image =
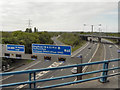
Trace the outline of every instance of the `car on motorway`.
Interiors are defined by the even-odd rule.
[[[66,58],[60,57],[58,59],[59,62],[63,61],[61,62],[64,62],[66,61]]]
[[[110,45],[109,48],[112,48],[112,45]]]
[[[51,57],[49,56],[44,56],[44,60],[46,61],[50,61],[51,59]]]
[[[120,53],[120,50],[117,50],[118,53]]]
[[[10,54],[8,53],[4,53],[5,58],[10,58]]]
[[[33,60],[37,60],[37,55],[32,55],[31,58]]]
[[[72,74],[76,74],[77,72],[77,67],[75,67],[71,70]]]
[[[21,59],[22,55],[21,57],[21,54],[16,54],[16,59]]]
[[[2,69],[0,70],[4,71],[8,70],[10,67],[10,65],[7,61],[3,60],[2,61]]]
[[[81,58],[82,60],[82,54],[81,54],[77,56],[77,58]]]

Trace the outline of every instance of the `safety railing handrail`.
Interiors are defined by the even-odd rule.
[[[108,75],[96,77],[87,79],[79,80],[72,82],[63,83],[59,84],[53,85],[48,86],[40,87],[40,89],[45,89],[57,87],[62,86],[74,84],[88,81],[100,79],[113,76],[120,75],[120,73],[118,73],[114,74]]]
[[[111,70],[113,70],[120,69],[120,67],[109,68],[108,70],[108,66],[109,62],[111,62],[120,61],[120,57],[119,59],[108,60],[102,61],[93,62],[89,63],[85,63],[76,65],[72,65],[64,66],[49,68],[37,69],[32,70],[18,71],[14,72],[0,73],[0,76],[3,76],[17,74],[23,74],[28,73],[29,75],[29,81],[20,82],[7,84],[0,85],[0,87],[5,87],[18,85],[29,84],[29,88],[31,88],[31,84],[34,84],[34,88],[36,88],[36,83],[41,82],[49,81],[53,80],[57,80],[60,79],[73,77],[86,75],[91,74],[102,72],[103,72],[102,76],[90,78],[89,79],[85,79],[72,82],[63,83],[49,86],[41,87],[42,88],[49,88],[61,86],[68,85],[76,83],[78,83],[92,80],[101,79],[101,82],[106,82],[108,76],[109,77],[117,75],[120,75],[120,73],[110,74],[112,75],[107,75],[107,72]],[[90,65],[94,65],[97,64],[103,64],[103,69],[99,70],[93,71],[82,73],[80,73],[72,75],[63,76],[51,78],[44,79],[38,80],[34,79],[36,78],[36,72],[38,72],[52,70],[62,69],[76,67]],[[33,81],[32,80],[31,74],[35,75],[34,76]]]
[[[32,83],[43,82],[48,81],[61,79],[73,77],[84,75],[92,74],[101,72],[105,71],[109,71],[117,69],[120,69],[120,67],[116,67],[114,68],[106,69],[102,70],[98,70],[89,72],[76,74],[72,75],[63,76],[59,77],[51,78],[44,79],[32,81],[28,81],[15,83],[8,84],[0,85],[0,88],[2,86],[3,87],[12,86],[24,84],[28,84]]]
[[[106,63],[111,62],[120,61],[120,59],[113,59],[111,60],[97,61],[98,62],[85,63],[74,65],[70,65],[57,67],[48,68],[36,69],[29,70],[17,71],[12,72],[0,73],[0,76],[12,75],[19,74],[31,73],[36,72],[44,71],[53,70],[61,69],[65,68],[63,69],[68,68],[76,67],[89,65],[98,64]]]

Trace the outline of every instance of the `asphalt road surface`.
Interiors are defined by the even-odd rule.
[[[53,59],[50,61],[42,61],[40,60],[28,65],[22,67],[15,70],[22,70],[35,69],[46,68],[53,67],[57,67],[67,65],[75,64],[79,64],[80,62],[79,58],[75,58],[79,55],[82,54],[83,58],[82,62],[84,63],[91,62],[92,62],[92,60],[96,54],[98,49],[99,49],[100,45],[104,51],[103,56],[102,54],[101,60],[111,59],[118,58],[117,47],[113,44],[106,44],[107,41],[103,40],[101,41],[105,43],[102,43],[101,45],[97,43],[92,43],[88,42],[88,43],[85,47],[85,48],[79,51],[78,51],[76,55],[73,55],[75,56],[71,58],[70,56],[67,61],[68,62],[61,63],[56,60],[57,59]],[[73,68],[68,68],[70,69],[64,69],[52,71],[48,71],[42,72],[37,73],[37,77],[35,78],[39,79],[52,78],[60,76],[63,76],[72,74],[71,69]],[[23,74],[19,75],[14,75],[14,76],[12,75],[8,77],[9,76],[7,76],[3,78],[3,82],[1,82],[5,84],[15,82],[21,82],[26,81],[28,80],[28,76],[27,74],[25,75],[26,74]],[[45,86],[56,84],[72,81],[75,81],[76,79],[76,77],[71,78],[63,79],[59,80],[49,81],[45,82],[37,83],[37,88],[39,88]],[[18,86],[13,86],[10,88],[28,88],[28,85],[20,85]],[[63,45],[63,43],[61,43],[61,42],[57,40],[58,39],[54,37],[53,39],[57,45]],[[114,67],[119,64],[117,63],[114,63],[110,64],[110,67]],[[83,67],[83,71],[85,71],[86,67]],[[114,73],[117,71],[112,71],[109,73]],[[112,45],[112,48],[108,47],[111,45]],[[92,49],[87,49],[90,47]]]

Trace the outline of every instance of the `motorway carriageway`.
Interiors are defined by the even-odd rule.
[[[69,58],[71,59],[67,62],[63,63],[56,62],[56,60],[46,61],[40,61],[34,65],[27,69],[36,69],[50,67],[61,66],[65,65],[69,65],[78,63],[77,61],[72,58]],[[37,78],[40,79],[47,78],[51,78],[59,76],[69,75],[72,74],[71,71],[72,68],[68,68],[70,69],[64,69],[53,71],[46,71],[37,73]],[[88,45],[82,50],[75,55],[75,57],[79,55],[80,54],[84,55],[83,56],[83,63],[91,61],[90,60],[92,55],[93,56],[96,52],[96,51],[98,48],[99,44],[88,43]],[[12,76],[11,77],[4,80],[3,79],[3,83],[18,82],[23,81],[27,81],[28,79],[28,75],[20,74],[22,75],[18,75]],[[118,49],[114,46],[111,48],[110,49],[108,44],[104,44],[104,48],[106,49],[104,49],[106,53],[106,60],[107,58],[110,59],[117,58],[116,54],[114,52],[116,52],[117,50]],[[70,78],[59,80],[50,81],[46,82],[38,83],[37,84],[38,89],[39,87],[49,85],[61,83],[65,82],[72,81],[76,80],[76,77],[72,78]],[[17,86],[13,86],[12,88],[26,88],[29,86],[27,85],[21,85]],[[91,47],[91,49],[88,49],[88,47]],[[112,54],[111,52],[110,54],[110,51],[107,50],[111,50]],[[113,52],[112,51],[113,49],[115,51]],[[111,66],[113,66],[112,64]]]

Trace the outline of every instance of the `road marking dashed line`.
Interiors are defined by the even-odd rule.
[[[0,80],[0,82],[9,78],[15,75],[11,75],[5,78]]]
[[[51,77],[49,78],[51,78],[55,77],[53,76]]]
[[[39,88],[40,88],[40,86],[36,87]]]
[[[78,51],[74,54],[73,53],[71,57],[73,57],[80,52],[86,47],[90,44],[88,42],[85,47],[83,47]]]
[[[55,62],[48,67],[46,68],[57,67],[63,63],[61,62]],[[40,77],[49,72],[51,71],[43,71],[41,72],[36,75],[36,79],[40,78]],[[20,85],[17,87],[15,88],[22,88],[26,86],[28,84],[23,84],[25,85]],[[34,78],[35,77],[30,78],[33,80]],[[29,81],[29,80],[28,79],[28,81]]]
[[[40,61],[38,62],[37,62],[34,64],[33,64],[30,66],[22,70],[21,71],[25,70],[39,63],[40,62],[42,62]],[[6,80],[7,79],[15,75],[11,75],[1,80],[0,81]]]
[[[63,71],[63,69],[60,70]]]
[[[100,44],[98,44],[96,49],[90,60],[87,62],[90,63],[92,59],[95,55],[98,49],[99,45]],[[89,66],[85,66],[82,71],[83,71]]]
[[[86,58],[92,50],[91,50],[86,54],[87,55],[83,57]],[[94,44],[93,49],[95,46]]]
[[[99,44],[97,45],[97,47],[93,55],[92,55],[92,58],[87,62],[90,63],[95,54],[95,55],[99,47]],[[86,72],[84,71],[88,66],[86,66],[83,68],[83,70],[82,70],[83,73]],[[76,77],[74,81],[76,81],[77,79]],[[83,71],[84,71],[84,72]]]
[[[104,44],[103,43],[104,49],[104,60],[106,60],[106,49]]]

